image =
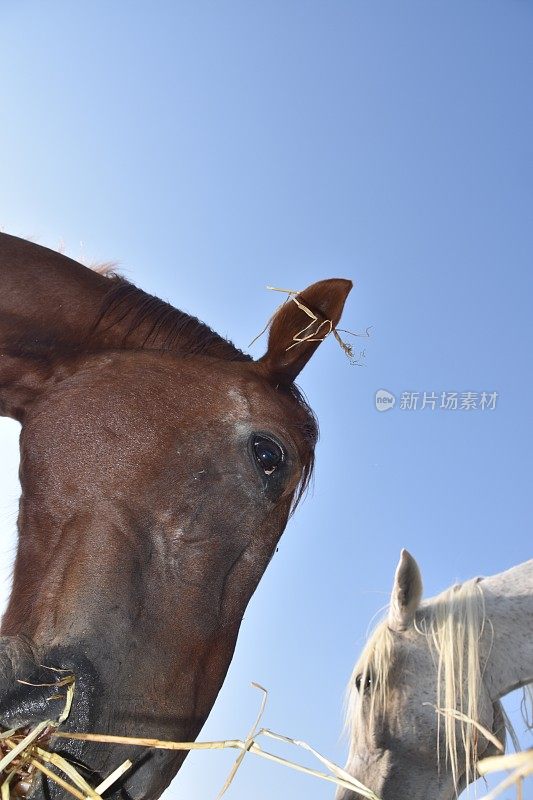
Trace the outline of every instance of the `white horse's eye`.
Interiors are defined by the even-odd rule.
[[[372,677],[370,673],[365,673],[364,677],[364,681],[363,692],[367,692],[371,688],[372,684]],[[355,679],[355,686],[358,693],[362,692],[361,691],[361,687],[363,683],[363,674],[358,674]]]

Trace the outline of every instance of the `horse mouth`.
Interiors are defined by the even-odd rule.
[[[74,749],[68,744],[75,738],[67,732],[58,731],[56,725],[50,725],[45,722],[34,726],[27,725],[20,728],[0,731],[0,764],[7,762],[0,771],[0,787],[3,797],[14,799],[37,798],[73,797],[83,800],[100,797],[105,791],[108,798],[120,795],[131,800],[132,796],[149,798],[150,794],[146,789],[146,777],[143,773],[141,791],[130,794],[124,785],[150,757],[150,752],[142,748],[135,748],[135,757],[124,759],[115,752],[109,752],[108,746],[76,740]],[[109,755],[118,763],[118,767],[108,768],[101,773],[94,770],[91,765],[101,760],[97,757],[100,752],[106,761]],[[134,776],[133,786],[138,783]]]
[[[45,660],[69,669],[54,668],[58,679],[52,684],[38,663],[33,661],[33,672],[27,663],[15,673],[30,678],[22,680],[11,675],[7,687],[0,673],[0,786],[2,799],[64,800],[73,796],[81,800],[98,797],[105,792],[105,798],[122,798],[128,800],[155,800],[169,784],[187,755],[186,751],[155,750],[146,744],[129,740],[131,736],[183,741],[194,739],[204,720],[186,713],[170,717],[143,710],[134,714],[130,713],[131,703],[125,697],[112,693],[110,685],[101,680],[101,673],[82,656],[75,657],[72,651],[56,651]],[[119,735],[119,741],[101,742],[101,735]]]

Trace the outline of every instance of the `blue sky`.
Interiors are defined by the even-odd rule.
[[[244,736],[259,701],[248,685],[253,679],[270,688],[266,725],[309,742],[341,763],[347,747],[340,737],[343,689],[373,613],[386,603],[400,547],[407,546],[420,562],[428,596],[457,580],[500,571],[532,556],[530,516],[531,457],[528,445],[532,398],[530,339],[533,239],[533,6],[520,0],[451,2],[177,2],[4,2],[0,6],[0,225],[6,231],[34,239],[85,260],[116,259],[128,278],[202,318],[245,350],[280,299],[264,289],[267,284],[299,289],[322,277],[350,277],[356,282],[342,322],[354,331],[373,326],[370,340],[355,340],[366,350],[365,367],[352,367],[332,338],[321,347],[299,380],[322,424],[314,490],[293,518],[247,612],[233,664],[202,739]],[[333,797],[328,785],[249,758],[227,797],[265,800],[282,795],[317,800]],[[0,422],[0,549],[6,596],[16,508],[17,426]],[[232,759],[231,753],[191,755],[167,798],[214,798]],[[398,403],[402,392],[498,392],[495,410],[403,410]],[[398,396],[396,407],[384,414],[375,411],[374,394],[383,387]],[[260,356],[263,339],[251,351]]]

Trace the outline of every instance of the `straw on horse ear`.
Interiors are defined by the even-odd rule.
[[[396,570],[389,611],[388,622],[388,627],[394,630],[401,631],[405,630],[412,624],[422,596],[422,580],[420,571],[416,561],[406,549],[402,549],[399,562]]]
[[[267,352],[258,362],[270,378],[277,383],[291,384],[311,357],[321,342],[338,324],[347,297],[352,287],[352,281],[344,279],[328,279],[313,284],[303,291],[290,297],[276,313],[271,321]]]

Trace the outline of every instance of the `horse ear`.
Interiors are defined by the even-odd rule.
[[[278,383],[291,384],[323,340],[339,322],[346,299],[353,285],[349,279],[328,279],[313,284],[299,294],[293,295],[278,309],[271,321],[267,351],[259,362],[269,378]]]
[[[399,562],[396,570],[389,611],[388,626],[393,630],[402,631],[407,629],[412,624],[422,596],[422,579],[418,564],[406,549],[402,549]]]

